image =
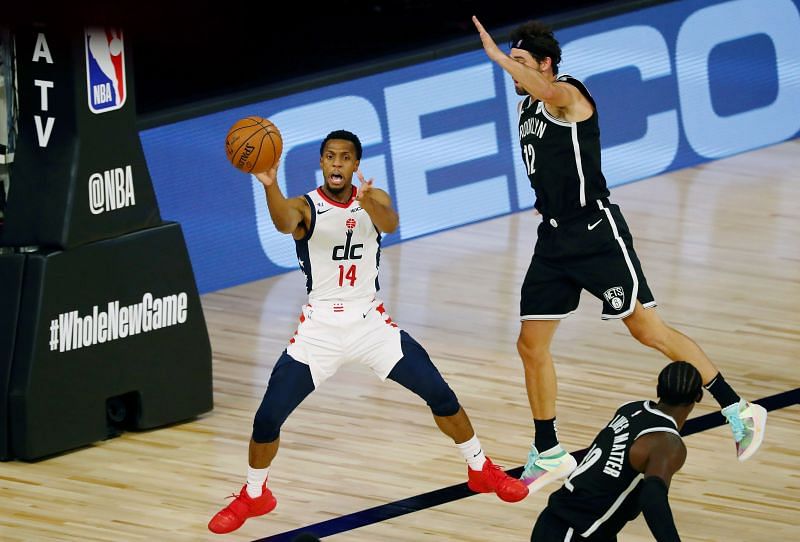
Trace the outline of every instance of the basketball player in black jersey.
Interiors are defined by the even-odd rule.
[[[675,361],[666,366],[659,375],[657,390],[659,402],[635,401],[621,406],[606,427],[598,433],[582,462],[559,489],[550,496],[547,507],[541,512],[531,535],[531,542],[555,542],[587,540],[595,542],[613,542],[625,524],[643,512],[646,521],[657,542],[679,542],[679,537],[669,505],[667,493],[673,475],[683,466],[687,452],[679,433],[694,406],[702,397],[701,375],[690,363]]]
[[[535,209],[543,216],[534,253],[521,290],[521,329],[517,345],[524,367],[527,392],[534,420],[535,436],[522,478],[535,491],[548,483],[566,476],[575,468],[575,459],[560,447],[555,430],[556,376],[549,347],[560,320],[575,311],[583,288],[603,301],[602,319],[621,319],[636,339],[673,360],[688,360],[699,370],[704,385],[716,399],[732,429],[739,460],[743,461],[754,454],[763,439],[767,410],[740,399],[695,341],[664,323],[654,308],[657,304],[649,288],[633,246],[632,236],[618,206],[609,202],[609,193],[601,168],[599,121],[595,102],[583,83],[569,75],[559,75],[560,46],[549,27],[536,21],[525,23],[511,33],[510,55],[503,53],[477,19],[473,18],[487,56],[512,76],[517,93],[524,97],[519,105],[519,134],[523,161],[536,196]]]

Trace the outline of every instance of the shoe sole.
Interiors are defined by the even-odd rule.
[[[569,460],[552,471],[550,471],[528,484],[524,479],[522,480],[529,488],[529,494],[535,493],[548,484],[568,477],[577,467],[577,462],[572,455],[569,455]]]
[[[267,514],[271,512],[276,508],[277,504],[277,500],[273,498],[271,505],[263,512],[256,514],[250,515],[242,521],[242,523],[235,527],[231,529],[225,530],[215,530],[209,522],[208,528],[212,533],[217,534],[227,534],[235,531],[242,527],[247,520],[255,517],[259,517]]]
[[[504,502],[513,503],[519,502],[525,499],[530,493],[529,489],[526,485],[526,492],[520,496],[511,497],[507,496],[504,497],[497,493],[496,494],[499,499]]]
[[[501,500],[505,502],[514,503],[523,500],[528,496],[529,492],[527,485],[525,494],[519,497],[513,497],[513,498],[506,496],[505,498],[498,493],[497,491],[487,487],[478,485],[469,479],[466,486],[472,491],[480,494],[493,493]]]
[[[767,417],[767,410],[762,406],[755,404],[751,404],[750,407],[754,421],[753,432],[753,439],[745,452],[738,456],[738,460],[741,462],[745,461],[755,454],[762,444],[765,434],[765,428]]]

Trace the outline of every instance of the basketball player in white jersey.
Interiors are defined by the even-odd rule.
[[[468,486],[475,492],[495,492],[503,501],[516,502],[528,495],[528,486],[506,474],[485,456],[465,411],[422,347],[393,321],[376,295],[379,289],[378,272],[381,235],[396,230],[399,220],[388,194],[366,181],[358,169],[363,149],[357,136],[342,129],[328,134],[320,146],[320,165],[325,178],[323,186],[302,196],[286,199],[276,183],[277,165],[271,171],[256,176],[264,186],[270,214],[276,229],[294,237],[300,267],[307,279],[308,303],[303,306],[297,331],[273,369],[265,395],[255,417],[249,448],[249,465],[246,483],[232,503],[215,515],[208,528],[215,533],[228,533],[240,527],[247,518],[266,514],[276,507],[276,501],[267,486],[269,467],[278,450],[280,428],[289,415],[311,392],[334,374],[342,364],[354,362],[366,365],[381,379],[392,379],[421,397],[431,408],[437,427],[454,441],[468,464]],[[357,172],[362,183],[358,190],[352,184],[352,175]]]

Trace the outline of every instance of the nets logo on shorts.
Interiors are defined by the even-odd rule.
[[[126,87],[123,34],[120,29],[94,27],[85,29],[85,44],[88,100],[89,109],[94,113],[98,114],[119,109],[123,106],[126,100]]]
[[[613,287],[606,290],[603,295],[606,300],[615,310],[619,310],[623,307],[625,298],[624,291],[622,287],[616,286],[618,287]]]

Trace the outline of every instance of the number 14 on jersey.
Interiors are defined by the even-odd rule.
[[[353,287],[357,279],[356,274],[356,265],[354,264],[350,265],[349,267],[345,272],[345,266],[340,264],[338,267],[339,269],[339,285],[340,287],[344,286],[345,281],[349,281],[349,286]]]

